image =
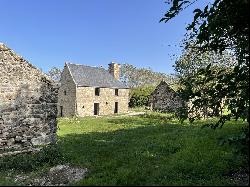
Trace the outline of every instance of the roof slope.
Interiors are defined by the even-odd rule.
[[[108,71],[103,68],[93,67],[84,65],[67,63],[66,65],[67,65],[72,76],[77,86],[81,86],[98,87],[117,88],[128,88],[125,84],[115,79]]]

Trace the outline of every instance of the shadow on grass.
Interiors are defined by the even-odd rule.
[[[150,125],[150,126],[154,125],[167,124],[176,124],[179,122],[176,120],[174,120],[174,116],[170,115],[157,115],[149,114],[145,113],[147,114],[142,114],[135,116],[129,116],[121,118],[114,118],[108,119],[108,122],[112,124],[119,125],[129,125],[133,124],[133,126],[146,126]]]
[[[208,129],[202,129],[198,126],[185,126],[173,124],[168,124],[164,121],[158,120],[152,125],[153,119],[149,118],[143,121],[139,118],[108,119],[108,122],[113,125],[122,124],[135,124],[142,126],[131,129],[123,129],[107,132],[94,132],[87,134],[68,134],[59,138],[59,143],[63,149],[68,158],[71,158],[72,164],[76,164],[88,168],[90,172],[85,179],[78,183],[80,185],[224,185],[231,184],[227,178],[223,178],[224,174],[239,166],[241,164],[239,160],[235,159],[229,147],[223,146],[219,147],[216,142],[219,133]]]

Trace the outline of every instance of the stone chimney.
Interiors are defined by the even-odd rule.
[[[108,63],[109,67],[109,73],[113,76],[114,76],[115,79],[119,80],[120,76],[120,64],[113,62],[112,61],[109,65]]]

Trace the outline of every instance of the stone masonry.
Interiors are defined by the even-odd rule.
[[[14,53],[15,52],[0,42],[0,153],[17,150],[22,150],[31,149],[38,145],[47,144],[55,141],[57,125],[56,121],[57,113],[57,98],[58,86],[47,76],[38,69],[21,57]]]
[[[109,73],[117,80],[119,80],[120,76],[120,64],[114,63],[116,62],[111,62],[109,65],[108,63],[109,67]]]
[[[181,99],[177,96],[175,91],[164,81],[162,81],[151,94],[149,98],[149,103],[151,107],[151,109],[159,111],[168,112],[174,112],[183,105],[183,103]]]
[[[61,85],[59,89],[58,96],[58,116],[61,117],[79,116],[81,117],[85,116],[102,115],[110,115],[116,113],[128,113],[129,89],[125,86],[119,81],[119,65],[115,63],[109,64],[109,72],[103,68],[92,67],[83,65],[68,63],[70,64],[65,64],[62,74],[60,82]],[[94,114],[94,107],[95,103],[98,104],[98,114]],[[94,94],[97,87],[99,90],[99,95]],[[116,103],[118,111],[115,112]]]

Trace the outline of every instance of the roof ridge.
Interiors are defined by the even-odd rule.
[[[104,69],[104,68],[96,66],[92,66],[83,64],[79,64],[73,63],[67,62],[69,63],[65,63],[67,64],[78,65],[83,66],[96,68],[100,68]]]

